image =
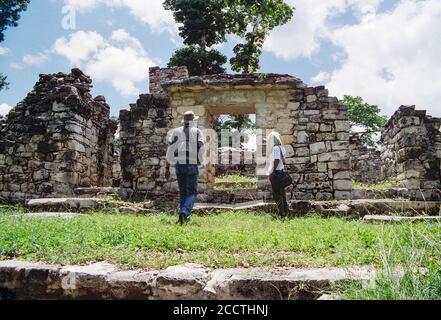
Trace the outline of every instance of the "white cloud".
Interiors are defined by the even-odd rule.
[[[125,8],[129,10],[130,14],[136,18],[139,21],[146,24],[155,32],[161,32],[166,31],[173,35],[177,34],[177,28],[171,12],[164,9],[162,3],[163,5],[164,0],[89,0],[64,0],[66,5],[71,5],[79,11],[89,11],[101,5],[105,5],[112,8]]]
[[[137,88],[136,84],[142,82],[144,86],[147,82],[148,74],[148,68],[156,64],[148,56],[139,40],[132,36],[123,29],[113,31],[109,39],[106,39],[96,32],[91,32],[79,31],[70,35],[68,38],[61,38],[56,40],[52,51],[68,59],[72,66],[80,67],[96,81],[101,82],[106,82],[112,85],[121,95],[129,97],[139,94],[142,90]]]
[[[7,115],[12,108],[13,107],[5,103],[1,103],[3,104],[0,104],[0,116],[4,116]]]
[[[11,68],[21,70],[25,69],[27,67],[37,67],[42,66],[45,62],[49,60],[50,55],[50,51],[46,50],[46,51],[35,54],[28,54],[24,55],[21,62],[19,63],[11,63],[10,66]]]
[[[0,55],[5,55],[9,53],[10,51],[10,49],[9,48],[0,46]]]
[[[28,66],[40,66],[46,61],[49,59],[48,53],[39,53],[37,54],[26,54],[23,58],[23,63]]]
[[[97,53],[99,49],[105,45],[105,41],[103,37],[98,33],[93,31],[88,32],[84,31],[79,31],[70,35],[69,38],[63,37],[56,40],[53,46],[52,51],[67,58],[72,65],[80,64],[84,60],[90,57],[91,54]]]
[[[441,54],[441,2],[437,0],[402,0],[392,11],[384,13],[365,16],[357,25],[345,26],[334,31],[331,38],[334,44],[342,48],[346,57],[341,67],[333,71],[328,86],[333,95],[341,96],[345,94],[360,95],[368,102],[383,107],[383,112],[390,116],[401,104],[416,104],[418,109],[426,109],[434,116],[441,116],[441,110],[438,105],[441,100],[440,82],[441,76],[441,62],[439,58]]]
[[[329,0],[325,1],[321,0],[288,0],[285,2],[296,7],[294,17],[290,22],[283,26],[279,27],[272,31],[265,44],[264,49],[273,53],[278,57],[286,60],[298,58],[302,57],[309,58],[314,54],[319,52],[322,40],[329,37],[335,27],[331,23],[330,19],[340,15],[350,9],[358,17],[375,13],[379,5],[383,0]]]
[[[319,73],[311,79],[311,82],[315,84],[322,84],[328,82],[330,80],[331,76],[332,75],[327,72],[321,72]]]

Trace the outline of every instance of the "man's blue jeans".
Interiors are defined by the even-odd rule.
[[[197,165],[193,164],[182,164],[176,163],[176,172],[180,193],[180,213],[185,213],[188,219],[189,218],[197,197],[198,187],[199,170]]]

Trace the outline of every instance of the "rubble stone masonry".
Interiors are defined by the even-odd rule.
[[[385,127],[382,133],[381,149],[382,169],[383,173],[386,178],[390,178],[397,179],[401,186],[414,192],[413,198],[427,199],[440,199],[441,179],[440,170],[441,148],[441,119],[428,116],[424,110],[415,110],[415,106],[401,106],[398,111],[394,114]]]
[[[78,69],[73,69],[70,74],[59,73],[41,75],[32,92],[12,110],[2,122],[0,128],[0,199],[8,201],[23,201],[27,199],[39,197],[56,197],[73,195],[76,187],[107,186],[112,184],[112,147],[117,124],[109,119],[109,108],[104,97],[100,96],[93,99],[90,93],[92,80]]]
[[[164,174],[167,130],[180,126],[183,115],[186,111],[193,110],[200,118],[198,124],[201,129],[208,129],[212,127],[214,117],[221,114],[256,114],[256,126],[265,133],[274,130],[278,131],[283,137],[288,153],[286,158],[289,170],[298,184],[295,191],[295,198],[325,200],[350,198],[352,187],[349,158],[349,134],[350,126],[346,107],[339,104],[337,99],[328,96],[328,91],[323,87],[308,87],[298,79],[288,75],[263,74],[259,75],[221,75],[187,78],[182,68],[162,69],[154,68],[150,70],[151,77],[150,82],[152,90],[151,95],[142,95],[136,104],[131,106],[130,111],[121,111],[121,125],[123,186],[136,194],[157,195],[171,193],[176,194],[177,186],[176,181],[165,181]],[[257,166],[256,174],[260,177],[259,188],[262,192],[270,191],[268,180],[265,176],[267,160],[266,145],[258,147]],[[214,164],[209,164],[200,171],[200,188],[201,192],[211,189],[214,185],[215,169]],[[212,143],[207,152],[209,157],[216,157],[216,152],[209,152],[217,148],[217,144]],[[165,91],[169,97],[162,96]]]
[[[372,184],[380,182],[384,180],[382,173],[381,166],[381,153],[378,149],[371,147],[367,146],[362,143],[358,134],[352,134],[350,138],[350,158],[352,175],[352,179],[357,182]]]

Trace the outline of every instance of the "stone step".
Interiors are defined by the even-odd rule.
[[[396,223],[417,222],[441,222],[441,216],[419,216],[415,217],[393,216],[389,216],[379,215],[375,216],[371,215],[368,215],[363,218],[364,221],[372,223]]]
[[[363,217],[367,215],[381,215],[387,213],[404,213],[411,214],[418,216],[422,214],[439,215],[441,207],[441,201],[413,201],[402,199],[364,199],[362,200],[340,201],[292,201],[291,206],[293,210],[305,214],[309,212],[315,212],[321,214],[328,215],[335,211],[336,214],[357,217]]]
[[[89,210],[94,210],[111,209],[115,211],[115,213],[133,213],[137,214],[142,213],[151,213],[153,206],[153,202],[134,203],[112,200],[108,200],[101,198],[83,198],[53,198],[33,199],[27,202],[27,206],[32,210],[41,212],[50,211],[48,212],[58,211],[81,212]]]
[[[45,198],[43,199],[33,199],[28,201],[27,206],[31,209],[39,211],[51,211],[70,210],[79,211],[95,209],[103,209],[107,203],[101,199],[97,198]]]
[[[241,210],[264,210],[262,211],[269,210],[275,210],[276,208],[275,203],[269,203],[261,201],[252,201],[248,202],[233,204],[209,203],[196,203],[194,209],[195,212],[200,212],[218,210],[238,211]]]
[[[75,194],[80,197],[90,197],[109,196],[115,196],[119,194],[119,188],[94,187],[90,187],[88,188],[76,188],[74,191]]]
[[[243,268],[210,270],[201,265],[191,264],[170,267],[164,270],[156,270],[150,271],[138,270],[122,271],[107,263],[98,263],[86,266],[60,266],[14,260],[0,261],[0,288],[4,289],[0,293],[16,299],[84,299],[102,300],[119,299],[145,300],[149,299],[160,300],[187,300],[191,299],[216,300],[314,300],[319,299],[322,295],[332,284],[344,282],[367,281],[377,274],[374,269],[368,268],[317,268],[313,269],[277,268],[272,269],[264,268]]]

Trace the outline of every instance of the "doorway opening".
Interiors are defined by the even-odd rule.
[[[211,126],[216,133],[217,139],[217,146],[210,146],[217,148],[216,153],[215,161],[211,168],[214,179],[210,189],[218,191],[240,191],[252,190],[254,191],[258,189],[258,179],[256,173],[256,150],[257,148],[255,131],[256,127],[256,113],[250,113],[226,113],[215,114],[211,109]]]

